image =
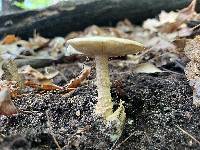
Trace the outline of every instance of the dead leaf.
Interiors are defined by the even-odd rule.
[[[44,90],[54,90],[59,89],[57,90],[62,90],[63,88],[54,84],[51,80],[53,78],[57,75],[59,74],[59,72],[54,70],[55,71],[50,72],[50,70],[46,68],[45,71],[46,69],[46,74],[43,74],[37,70],[33,68],[29,65],[25,66],[24,66],[19,69],[19,72],[24,76],[25,80],[25,85],[30,87]]]
[[[84,69],[79,76],[74,79],[71,80],[70,83],[65,86],[67,91],[69,92],[74,90],[79,86],[80,86],[83,81],[90,75],[91,70],[92,69],[88,67]]]
[[[159,30],[157,29],[161,24],[159,20],[158,22],[158,20],[154,18],[155,19],[148,19],[143,22],[143,28],[152,32],[153,34],[153,32],[157,32]]]
[[[9,90],[7,88],[3,88],[2,90],[1,88],[0,95],[0,115],[11,116],[9,115],[17,114],[18,112],[18,110],[13,103],[10,96]]]
[[[17,41],[8,45],[1,45],[0,43],[0,55],[2,59],[6,60],[10,59],[14,59],[18,56],[23,52],[26,50],[28,50],[28,42],[27,42],[23,40],[18,40],[20,41]]]
[[[49,39],[47,39],[43,37],[42,37],[38,34],[34,34],[34,37],[29,39],[29,48],[33,49],[37,49],[45,45],[49,42]]]
[[[43,74],[37,70],[33,68],[29,65],[28,65],[21,67],[19,70],[19,71],[24,77],[26,81],[25,83],[28,87],[29,86],[36,88],[40,88],[46,90],[53,89],[51,90],[56,89],[60,89],[60,87],[52,83],[53,82],[49,79],[55,78],[54,77],[60,73],[58,71],[56,72],[51,73]]]
[[[72,32],[68,34],[65,38],[65,42],[66,41],[70,39],[78,37],[82,34],[84,34],[80,31],[76,32]]]
[[[132,23],[127,19],[123,20],[125,21],[121,21],[117,23],[116,29],[117,29],[125,33],[129,33],[133,32],[134,28]]]
[[[2,41],[1,43],[5,45],[6,44],[10,44],[15,42],[19,40],[19,38],[14,35],[7,35]]]
[[[171,33],[183,28],[187,27],[184,23],[187,21],[194,19],[199,17],[195,10],[196,2],[196,0],[193,0],[188,7],[185,8],[177,12],[172,11],[170,12],[161,11],[161,12],[159,15],[159,19],[154,19],[156,18],[151,19],[147,19],[143,24],[143,28],[148,30],[154,33],[159,31],[165,33]]]
[[[25,78],[31,80],[29,79],[41,81],[44,80],[49,79],[47,80],[51,79],[57,75],[58,75],[59,72],[54,72],[50,74],[51,73],[43,74],[37,70],[33,68],[29,65],[27,65],[22,67],[19,69],[19,70],[21,74],[25,75]]]
[[[25,81],[25,85],[36,89],[47,90],[47,91],[56,90],[62,90],[65,89],[52,83],[41,83],[43,84],[36,83],[32,81],[27,81],[29,80]]]
[[[169,12],[161,11],[161,13],[159,15],[159,19],[154,19],[156,18],[150,19],[146,19],[148,20],[144,21],[143,26],[143,28],[148,30],[152,32],[152,33],[154,32],[158,32],[158,30],[159,28],[164,26],[168,23],[173,23],[175,22],[178,15],[178,13],[173,11]]]
[[[29,65],[25,65],[27,66],[24,66],[19,69],[20,73],[25,75],[26,77],[30,79],[34,79],[41,80],[46,79],[44,75],[37,70],[33,68]]]
[[[160,31],[163,32],[170,33],[175,31],[184,23],[189,20],[193,19],[197,14],[195,10],[196,4],[196,0],[193,0],[189,6],[179,11],[177,16],[175,20],[176,21],[171,22],[167,22],[161,26]]]
[[[0,90],[6,88],[8,88],[11,96],[12,98],[18,96],[19,92],[18,85],[17,87],[17,83],[18,82],[14,81],[0,80]]]
[[[184,21],[192,19],[193,17],[197,15],[196,10],[195,12],[196,2],[198,0],[192,0],[192,1],[189,6],[179,11],[179,14],[176,20],[179,21]]]
[[[186,27],[181,29],[178,31],[178,37],[187,37],[191,35],[192,35],[193,31],[193,29],[191,28]]]
[[[126,29],[121,29],[123,28],[119,26],[118,28],[116,27],[117,28],[109,27],[101,27],[94,25],[88,27],[82,32],[76,32],[78,33],[73,32],[68,35],[65,39],[70,39],[72,36],[72,38],[76,37],[91,36],[106,36],[119,37],[128,38],[128,35],[129,34],[125,33],[129,31],[123,32],[125,31],[122,31]],[[130,26],[131,23],[127,21],[124,22],[126,22],[125,24],[129,24],[129,25]],[[130,29],[131,32],[131,27],[128,27],[126,27]]]
[[[173,11],[168,12],[164,11],[161,11],[160,15],[159,13],[159,17],[160,25],[164,25],[166,23],[172,23],[176,22],[177,16],[178,18],[178,13]]]
[[[173,43],[176,47],[176,51],[179,53],[184,52],[185,44],[186,46],[187,39],[183,38],[180,39],[179,37],[177,40],[176,38],[173,42]]]
[[[84,35],[87,36],[106,36],[107,34],[103,29],[95,25],[94,25],[87,27],[84,31]]]
[[[158,37],[154,37],[148,41],[145,46],[148,47],[152,47],[150,48],[156,50],[154,51],[163,50],[175,50],[176,48],[176,46],[174,44],[163,38]]]
[[[52,39],[50,43],[49,42],[50,52],[51,54],[50,55],[54,57],[57,57],[59,53],[64,53],[66,50],[65,44],[66,42],[64,38],[62,37],[57,37],[53,39]]]
[[[25,81],[25,85],[27,86],[31,86],[29,87],[45,90],[66,90],[66,92],[70,92],[74,90],[79,86],[80,86],[83,81],[89,76],[91,70],[92,69],[88,67],[84,69],[79,76],[74,79],[71,80],[70,83],[63,87],[58,86],[52,83],[47,83],[49,82],[45,83],[43,82],[37,83],[29,80]]]

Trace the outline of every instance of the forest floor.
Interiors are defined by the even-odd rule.
[[[20,150],[35,149],[47,150],[51,149],[66,150],[135,150],[143,149],[152,150],[156,149],[169,150],[200,150],[200,111],[199,107],[200,103],[199,95],[200,81],[200,64],[199,60],[200,56],[200,39],[199,35],[200,31],[200,16],[195,11],[195,0],[193,0],[191,5],[177,12],[166,12],[162,11],[157,18],[149,19],[144,22],[142,26],[135,26],[127,19],[121,21],[114,27],[100,27],[93,25],[85,29],[84,31],[72,32],[63,37],[56,37],[53,39],[49,39],[36,34],[28,40],[24,40],[14,35],[6,35],[0,42],[0,137],[0,150]],[[97,99],[95,63],[93,58],[89,58],[68,47],[67,40],[78,37],[83,37],[86,36],[109,36],[130,39],[143,43],[147,51],[136,54],[118,57],[110,57],[109,64],[111,83],[111,93],[114,105],[114,111],[118,107],[120,100],[124,101],[126,117],[125,125],[121,136],[113,143],[110,138],[110,133],[113,128],[106,126],[103,119],[94,115],[94,111]],[[3,93],[4,89],[8,89],[7,91]]]
[[[13,149],[17,148],[30,149],[53,149],[57,148],[52,136],[54,136],[61,147],[66,147],[63,149],[106,149],[113,146],[113,149],[198,149],[200,144],[193,140],[190,136],[196,137],[200,136],[199,123],[200,110],[192,104],[192,90],[185,76],[181,74],[165,72],[148,74],[144,73],[137,74],[131,73],[133,68],[125,66],[121,67],[117,65],[120,61],[114,60],[110,62],[112,87],[112,97],[115,102],[120,99],[125,101],[125,106],[127,117],[125,126],[122,137],[114,144],[110,143],[105,133],[106,129],[101,121],[93,117],[93,111],[97,95],[95,83],[95,71],[83,85],[79,87],[71,95],[64,95],[58,91],[49,92],[37,91],[28,91],[18,98],[14,99],[14,103],[18,108],[31,111],[28,113],[22,113],[9,117],[1,117],[1,149]],[[66,65],[58,65],[58,69],[63,70],[65,75],[68,79],[72,78],[82,70],[77,63]],[[62,83],[62,77],[57,76],[57,84]]]

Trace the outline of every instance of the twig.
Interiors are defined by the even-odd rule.
[[[46,110],[45,113],[46,113],[47,121],[47,126],[49,127],[49,131],[52,136],[53,139],[55,144],[56,144],[59,150],[63,150],[62,149],[59,144],[54,135],[51,124],[49,115],[48,114],[48,110]]]
[[[178,60],[175,60],[176,65],[182,69],[183,71],[185,68],[185,66],[181,64]]]
[[[183,73],[181,73],[167,69],[162,67],[163,72],[162,70],[162,72],[174,73],[175,74],[179,75],[183,75]]]
[[[30,111],[19,108],[18,111],[21,113],[30,114],[35,113],[39,113],[39,111]]]
[[[134,132],[131,134],[125,139],[120,143],[113,149],[111,150],[116,150],[118,148],[123,144],[132,136],[136,133]],[[112,145],[112,147],[113,147],[113,146]]]
[[[152,47],[148,49],[140,54],[139,53],[140,58],[149,52],[154,51],[154,48]]]
[[[192,30],[192,31],[198,28],[199,26],[200,28],[200,24],[197,25],[190,29]]]
[[[118,138],[114,143],[110,149],[110,150],[114,150],[115,147],[120,138]]]
[[[199,141],[193,136],[191,134],[184,130],[180,127],[178,125],[174,125],[185,134],[187,135],[197,143],[200,145],[200,141]]]

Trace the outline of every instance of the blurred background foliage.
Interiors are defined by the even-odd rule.
[[[0,11],[9,11],[8,7],[9,8],[17,7],[17,8],[26,10],[39,9],[45,8],[49,6],[53,5],[61,1],[68,1],[66,0],[0,0]]]
[[[64,1],[62,0],[26,0],[20,1],[14,0],[12,3],[16,6],[22,9],[39,9],[47,7],[52,5],[60,1]]]

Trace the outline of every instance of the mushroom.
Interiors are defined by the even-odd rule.
[[[144,49],[143,45],[135,41],[130,40],[126,39],[112,37],[108,37],[94,36],[95,37],[90,37],[76,38],[68,40],[67,43],[78,51],[87,55],[95,58],[96,66],[96,82],[98,94],[98,101],[96,105],[95,112],[95,114],[101,116],[107,120],[109,120],[109,118],[113,118],[112,115],[116,114],[117,113],[113,113],[113,106],[112,99],[110,91],[111,82],[110,81],[108,65],[109,56],[121,56],[129,54],[133,54],[140,51],[144,50]],[[124,109],[121,104],[119,108],[120,108]],[[115,112],[121,112],[119,111],[115,110],[117,111]]]

